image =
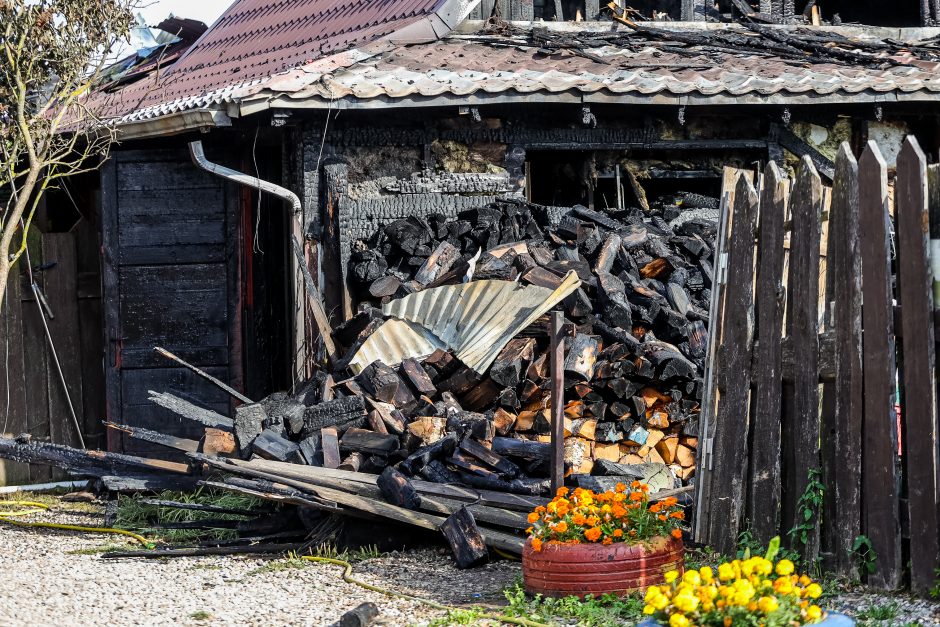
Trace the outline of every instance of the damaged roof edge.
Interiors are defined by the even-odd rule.
[[[175,135],[193,131],[207,131],[213,128],[224,127],[230,127],[232,123],[231,118],[223,111],[219,109],[194,109],[175,113],[159,117],[122,124],[117,127],[117,137],[119,142],[163,136]]]
[[[708,95],[693,93],[683,95],[630,93],[618,94],[599,92],[587,93],[572,91],[554,93],[539,91],[527,93],[503,92],[492,94],[484,92],[466,95],[443,94],[431,97],[411,96],[392,98],[385,96],[363,99],[347,96],[332,101],[316,97],[300,99],[292,98],[288,95],[271,98],[246,99],[238,103],[239,116],[247,116],[271,109],[338,109],[357,110],[453,106],[469,106],[503,104],[616,104],[672,106],[717,105],[721,106],[760,105],[786,106],[832,104],[870,104],[904,102],[937,102],[938,94],[926,90],[909,93],[868,91],[848,94],[840,92],[823,95],[814,92],[803,94],[778,93],[766,95],[758,93],[750,93],[741,95],[725,94]]]

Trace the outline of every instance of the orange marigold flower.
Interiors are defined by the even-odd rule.
[[[586,520],[585,516],[580,513],[575,513],[572,517],[572,523],[580,526],[585,524]]]
[[[620,493],[625,492],[627,488],[626,485],[621,482],[618,482],[615,487],[616,492]]]
[[[682,530],[677,528],[672,530],[671,534],[674,538],[679,539],[683,538],[682,537]]]
[[[567,532],[568,528],[568,524],[564,521],[560,521],[562,522],[557,523],[554,528],[554,531],[558,533],[563,533]]]
[[[659,514],[657,518],[662,522],[664,522],[668,520],[668,516],[663,514]]]
[[[621,529],[618,529],[614,530],[613,535],[614,537],[619,538],[623,536],[623,530]]]
[[[680,511],[675,511],[670,514],[670,517],[680,520],[684,519],[684,512]]]
[[[542,547],[542,540],[538,538],[532,538],[532,546],[533,550],[537,552],[541,551]]]
[[[615,517],[620,518],[626,516],[627,510],[623,506],[619,505],[615,505],[612,509],[612,513]]]
[[[556,510],[557,515],[561,517],[562,517],[566,516],[569,512],[569,506],[565,504],[560,504]]]
[[[613,542],[612,538],[608,537],[606,537],[602,540],[602,544],[605,545],[611,545]]]
[[[629,497],[631,501],[637,502],[642,500],[643,498],[643,494],[639,492],[632,492]]]
[[[663,500],[664,507],[668,507],[667,508],[675,506],[677,503],[677,498],[675,497],[669,497]]]
[[[534,523],[538,521],[540,517],[538,513],[532,512],[527,517],[527,521],[530,523]]]
[[[566,487],[559,487],[556,492],[556,496],[561,497],[567,496],[570,490]]]
[[[635,529],[631,529],[629,532],[629,535],[633,537],[634,537],[637,535],[637,531]]]
[[[545,512],[546,510],[546,508],[545,507],[540,505],[541,506],[536,507],[535,512],[540,514]]]
[[[634,480],[631,484],[631,488],[633,489],[637,489],[642,485],[643,485],[640,481],[636,480]]]
[[[586,523],[591,526],[596,526],[598,525],[600,521],[598,517],[596,516],[591,516],[587,518]]]
[[[592,542],[596,542],[600,537],[602,533],[600,527],[591,527],[584,532],[585,538]]]
[[[662,508],[662,504],[658,502],[656,502],[649,506],[649,508],[648,508],[650,512],[655,514],[660,512]]]

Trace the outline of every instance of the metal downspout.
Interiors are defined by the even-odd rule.
[[[291,204],[291,213],[290,217],[292,245],[295,249],[293,254],[288,253],[291,261],[291,286],[293,294],[293,376],[296,384],[306,379],[306,352],[304,307],[305,289],[301,263],[306,263],[303,254],[297,255],[297,246],[303,251],[303,229],[301,224],[303,208],[300,198],[290,190],[278,185],[209,161],[206,157],[201,141],[189,142],[189,151],[195,165],[201,169],[225,179],[275,196]],[[318,295],[310,294],[311,299],[316,299]]]

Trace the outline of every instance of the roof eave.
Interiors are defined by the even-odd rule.
[[[159,117],[120,124],[116,129],[118,141],[127,141],[174,135],[195,131],[206,132],[213,128],[228,127],[232,125],[231,118],[223,111],[219,109],[193,109],[179,112]]]

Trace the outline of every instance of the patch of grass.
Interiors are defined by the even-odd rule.
[[[552,598],[544,598],[538,595],[531,599],[527,597],[521,582],[517,581],[514,585],[504,591],[505,596],[510,605],[500,612],[513,617],[527,618],[541,622],[552,623],[559,619],[585,627],[612,627],[640,622],[644,618],[642,612],[644,605],[642,596],[638,594],[625,597],[606,595],[596,598],[589,596],[582,600],[572,596],[558,599]]]
[[[884,623],[891,624],[898,615],[899,606],[897,602],[889,602],[881,604],[869,606],[857,614],[856,618],[860,626],[871,625],[876,625]]]
[[[149,530],[156,524],[160,524],[209,520],[245,520],[245,516],[147,505],[132,497],[120,496],[118,504],[118,511],[115,527],[139,532]],[[212,490],[201,488],[195,492],[189,493],[164,491],[155,498],[160,500],[213,505],[230,509],[249,510],[257,508],[264,503],[260,499],[232,492]],[[182,542],[206,539],[224,540],[237,537],[237,531],[229,529],[158,529],[149,535],[155,535],[167,542]]]
[[[444,617],[438,618],[431,621],[427,624],[427,627],[449,627],[453,625],[480,625],[484,612],[478,608],[472,608],[470,609],[457,609],[449,611]]]
[[[303,559],[294,551],[288,553],[287,558],[272,560],[267,564],[248,572],[247,575],[254,575],[272,572],[281,572],[287,570],[297,570],[306,568],[313,563]]]
[[[190,618],[199,621],[203,621],[211,619],[213,616],[211,613],[205,610],[198,610],[190,614]]]

